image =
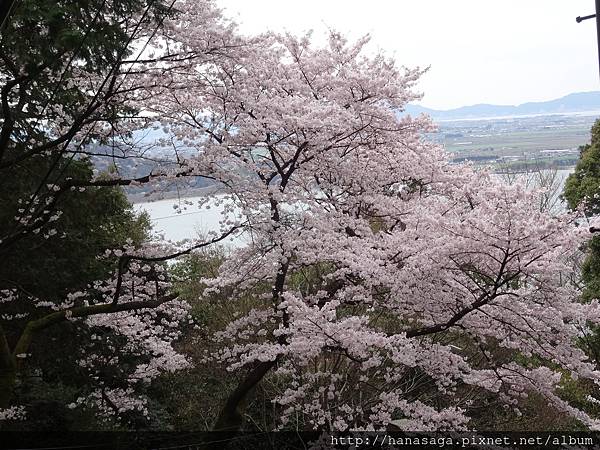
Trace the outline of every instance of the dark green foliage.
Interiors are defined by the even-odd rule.
[[[60,197],[54,210],[63,212],[59,219],[43,227],[39,233],[30,233],[11,246],[3,249],[0,267],[0,289],[16,289],[19,299],[4,306],[4,313],[28,315],[22,319],[7,321],[2,324],[10,344],[14,345],[27,321],[47,313],[47,309],[34,308],[32,297],[57,304],[66,300],[66,294],[82,289],[94,281],[108,277],[114,270],[115,260],[96,258],[107,249],[118,248],[128,243],[139,245],[146,239],[149,229],[149,220],[146,214],[136,214],[121,188],[91,187],[82,192],[78,190],[71,191]],[[32,411],[54,410],[53,415],[32,414],[26,425],[32,429],[77,429],[104,426],[93,421],[93,416],[77,413],[63,406],[73,401],[89,381],[84,370],[78,366],[77,360],[91,344],[89,338],[90,332],[86,326],[68,322],[44,331],[33,343],[27,367],[15,393],[19,401],[30,406]],[[18,225],[16,218],[28,198],[27,194],[36,190],[42,176],[51,163],[49,158],[36,157],[17,166],[11,178],[0,178],[0,234],[9,235]],[[91,163],[84,161],[63,161],[58,166],[62,173],[61,177],[88,180],[92,177]],[[116,336],[105,336],[100,345],[108,345]],[[119,374],[106,373],[105,379],[117,379]],[[48,237],[50,230],[56,230],[55,234]],[[102,348],[95,348],[94,352],[102,352]]]
[[[569,208],[575,209],[581,206],[587,215],[597,215],[600,211],[600,120],[593,125],[591,132],[591,143],[580,148],[580,158],[574,171],[566,180],[563,196],[568,203]],[[588,301],[594,298],[600,298],[600,237],[595,236],[587,242],[584,249],[586,256],[581,268],[582,280],[584,284],[583,299]]]
[[[568,203],[569,208],[574,209],[578,207],[585,201],[584,208],[587,213],[592,214],[597,214],[600,210],[600,121],[596,121],[591,131],[591,143],[580,148],[580,158],[573,173],[567,179],[565,184],[563,196]]]
[[[54,187],[73,179],[80,185],[90,184],[94,176],[92,163],[81,156],[87,144],[103,144],[110,139],[102,128],[118,129],[121,120],[135,113],[118,95],[122,62],[131,54],[132,44],[158,28],[169,10],[160,0],[22,0],[15,3],[0,36],[0,218],[0,290],[15,290],[18,300],[1,305],[3,314],[18,317],[0,322],[0,334],[12,349],[28,321],[47,314],[51,309],[33,307],[36,299],[53,304],[65,302],[67,293],[84,289],[96,280],[106,278],[115,270],[114,259],[98,259],[107,249],[139,244],[146,239],[149,228],[149,217],[135,213],[121,188],[111,187],[59,190]],[[119,347],[118,336],[108,333],[100,343],[91,342],[87,325],[67,322],[41,332],[33,342],[24,368],[20,370],[14,394],[15,403],[28,405],[31,412],[53,410],[53,414],[30,415],[29,426],[33,429],[96,428],[104,425],[64,407],[87,389],[90,381],[77,361],[86,351],[103,352],[101,345]],[[114,383],[123,374],[105,373],[104,377]],[[5,377],[7,366],[0,364],[0,376]]]
[[[110,93],[104,102],[101,97],[118,88],[110,85],[110,75],[119,72],[119,63],[131,53],[131,42],[148,34],[146,30],[156,28],[170,10],[163,2],[151,0],[79,0],[75,1],[21,0],[16,3],[0,37],[0,79],[9,89],[1,94],[8,102],[0,110],[0,119],[4,119],[0,141],[0,157],[7,148],[27,152],[41,143],[55,140],[60,136],[47,134],[46,124],[56,124],[76,131],[91,121],[103,121],[116,125],[120,117],[133,112],[121,103],[110,101]],[[89,76],[107,80],[98,96],[81,82]],[[88,135],[88,140],[100,137],[93,129]],[[101,108],[94,102],[103,102]],[[10,135],[12,143],[5,140]],[[73,79],[77,79],[77,83],[69,83]],[[96,81],[97,88],[102,84]]]
[[[594,236],[585,245],[586,257],[581,268],[581,276],[584,283],[584,289],[582,297],[585,301],[589,301],[595,298],[600,298],[600,236]]]
[[[582,208],[587,216],[600,214],[600,120],[597,120],[591,129],[591,143],[580,148],[580,158],[574,171],[566,180],[563,196],[567,202],[570,209]],[[580,300],[587,302],[600,297],[600,236],[595,235],[581,248],[585,255],[581,267],[582,294]],[[563,392],[565,396],[569,398],[571,402],[585,410],[590,410],[589,401],[586,405],[586,397],[594,391],[594,387],[585,385],[583,381],[577,381],[565,376]],[[582,335],[580,342],[581,347],[597,365],[600,365],[600,330],[594,325]],[[597,407],[592,407],[592,413],[598,415]]]
[[[108,262],[95,258],[107,249],[123,246],[127,240],[139,245],[147,236],[150,221],[146,214],[136,215],[121,188],[104,188],[90,187],[81,192],[77,190],[68,192],[60,197],[55,206],[55,213],[62,212],[57,221],[48,224],[37,233],[32,233],[2,252],[3,263],[0,267],[0,284],[7,287],[18,288],[35,296],[49,300],[61,297],[69,290],[81,289],[92,280],[105,277],[109,268]],[[5,237],[16,231],[19,225],[16,218],[24,215],[18,211],[28,207],[28,193],[35,192],[51,162],[49,158],[37,157],[17,166],[12,172],[13,178],[0,178],[0,234]],[[54,172],[62,172],[61,179],[70,178],[88,180],[92,177],[91,165],[84,161],[63,161]],[[48,192],[40,198],[46,198],[53,193]],[[43,185],[40,192],[49,191]]]

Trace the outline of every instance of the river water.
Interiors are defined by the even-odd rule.
[[[219,232],[220,228],[220,222],[223,218],[224,206],[211,201],[199,207],[197,202],[204,201],[207,197],[191,197],[183,199],[168,199],[134,204],[134,209],[138,211],[146,211],[150,217],[154,232],[164,236],[165,240],[178,241],[186,239],[195,239],[211,231]],[[244,237],[234,236],[222,241],[224,245],[236,247],[242,245],[245,241]],[[211,197],[217,198],[218,194]]]

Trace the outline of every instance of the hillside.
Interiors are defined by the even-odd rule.
[[[479,118],[510,116],[532,115],[537,114],[552,114],[571,113],[591,111],[600,111],[600,91],[587,92],[573,93],[555,100],[540,102],[530,102],[519,105],[503,105],[481,104],[466,106],[448,110],[437,110],[424,107],[417,105],[408,105],[405,110],[408,114],[415,115],[423,113],[430,115],[435,120],[453,120]]]

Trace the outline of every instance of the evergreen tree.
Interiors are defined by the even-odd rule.
[[[566,180],[563,196],[571,210],[582,207],[587,216],[600,214],[600,120],[597,120],[591,130],[591,143],[580,147],[580,158],[573,173]],[[588,301],[594,298],[600,298],[600,236],[594,236],[586,243],[585,250],[586,255],[582,265],[582,279],[584,283],[583,298]]]

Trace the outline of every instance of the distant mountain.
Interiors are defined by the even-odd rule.
[[[531,102],[522,104],[517,106],[511,105],[502,105],[480,104],[447,110],[438,110],[427,108],[417,105],[406,105],[405,112],[412,115],[417,115],[423,113],[430,115],[435,120],[453,120],[479,118],[541,114],[555,114],[594,111],[600,111],[600,91],[594,91],[588,92],[573,93],[558,99],[544,102]]]

